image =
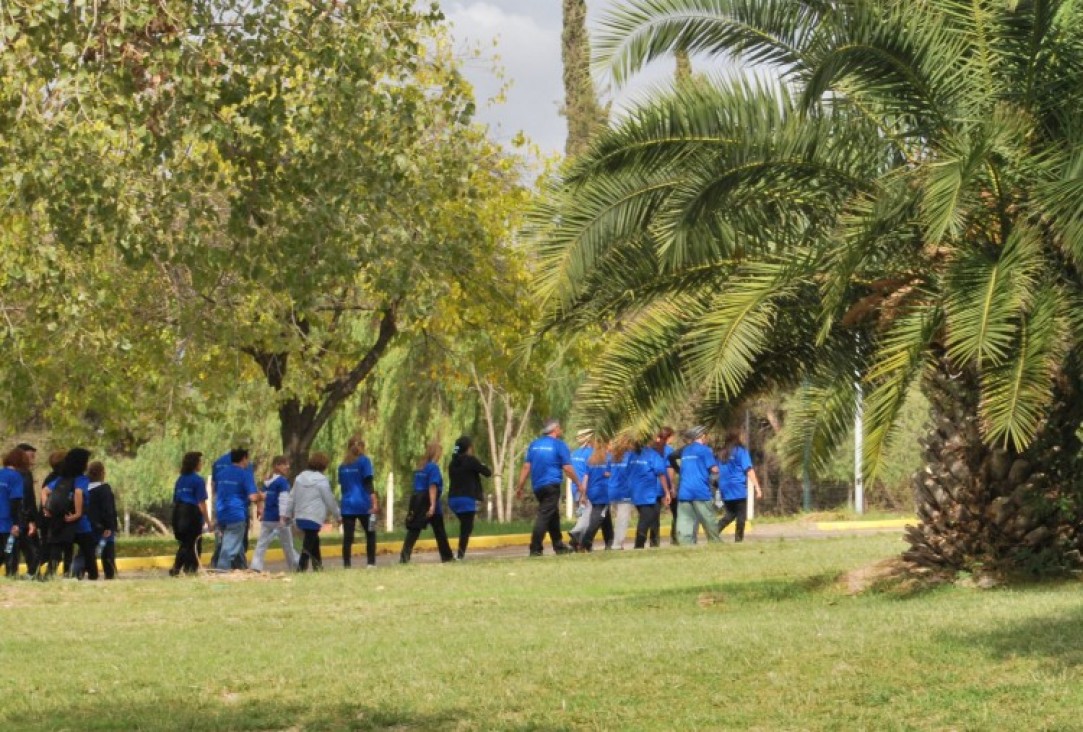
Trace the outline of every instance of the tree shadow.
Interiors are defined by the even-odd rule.
[[[1045,661],[1057,670],[1065,670],[1083,666],[1083,647],[1078,640],[1083,634],[1083,608],[1048,617],[1029,618],[1001,626],[991,630],[948,634],[951,641],[964,643],[969,647],[981,650],[1000,660],[1009,660],[1017,658],[1037,658]]]
[[[167,730],[302,730],[395,730],[400,732],[440,729],[507,729],[522,732],[565,732],[572,729],[571,725],[529,721],[518,724],[488,719],[474,710],[459,707],[430,712],[422,712],[404,707],[380,708],[348,703],[329,704],[323,699],[314,699],[311,706],[277,702],[272,696],[262,701],[231,702],[227,699],[194,693],[188,699],[180,698],[180,690],[177,698],[153,701],[105,696],[84,697],[78,704],[57,708],[38,707],[31,713],[0,714],[5,728],[25,730],[44,729],[112,730],[121,729],[146,731]]]

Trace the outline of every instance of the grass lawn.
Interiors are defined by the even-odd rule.
[[[891,555],[902,547],[898,537],[881,535],[701,548],[407,566],[272,579],[157,579],[108,583],[0,583],[0,729],[508,729],[531,730],[612,729],[898,730],[911,729],[1079,729],[1083,705],[1083,600],[1078,583],[993,591],[946,588],[906,598],[884,594],[846,597],[834,583],[838,573]]]

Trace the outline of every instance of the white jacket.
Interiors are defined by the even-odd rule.
[[[322,524],[326,521],[328,516],[333,516],[335,521],[340,521],[341,515],[337,502],[332,493],[328,479],[324,474],[315,471],[307,470],[297,476],[289,493],[281,496],[287,500],[281,516],[295,520],[307,520]]]

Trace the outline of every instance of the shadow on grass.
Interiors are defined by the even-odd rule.
[[[834,586],[839,576],[837,572],[827,572],[806,577],[792,578],[779,578],[743,581],[721,582],[646,592],[631,593],[625,597],[628,604],[650,607],[686,606],[691,603],[704,607],[714,605],[797,601],[817,595]]]
[[[449,708],[436,713],[425,713],[407,709],[378,709],[359,704],[329,704],[315,692],[310,706],[283,703],[271,698],[257,702],[231,703],[222,699],[193,696],[189,699],[176,698],[156,702],[112,699],[105,695],[84,699],[80,704],[62,709],[41,709],[38,715],[15,714],[6,718],[4,729],[139,730],[387,730],[406,731],[454,728],[489,729],[496,727],[524,732],[562,732],[573,729],[571,725],[531,721],[518,724],[481,716],[476,711],[462,708]]]
[[[1083,608],[1051,617],[1031,618],[1000,626],[994,629],[978,632],[950,633],[950,640],[985,652],[1000,660],[1008,660],[1016,658],[1035,658],[1046,661],[1059,671],[1083,666],[1083,647],[1079,641],[1083,634]]]

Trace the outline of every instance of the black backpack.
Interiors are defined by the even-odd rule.
[[[74,511],[74,479],[68,478],[60,478],[53,488],[46,501],[44,508],[55,519],[64,517]]]

